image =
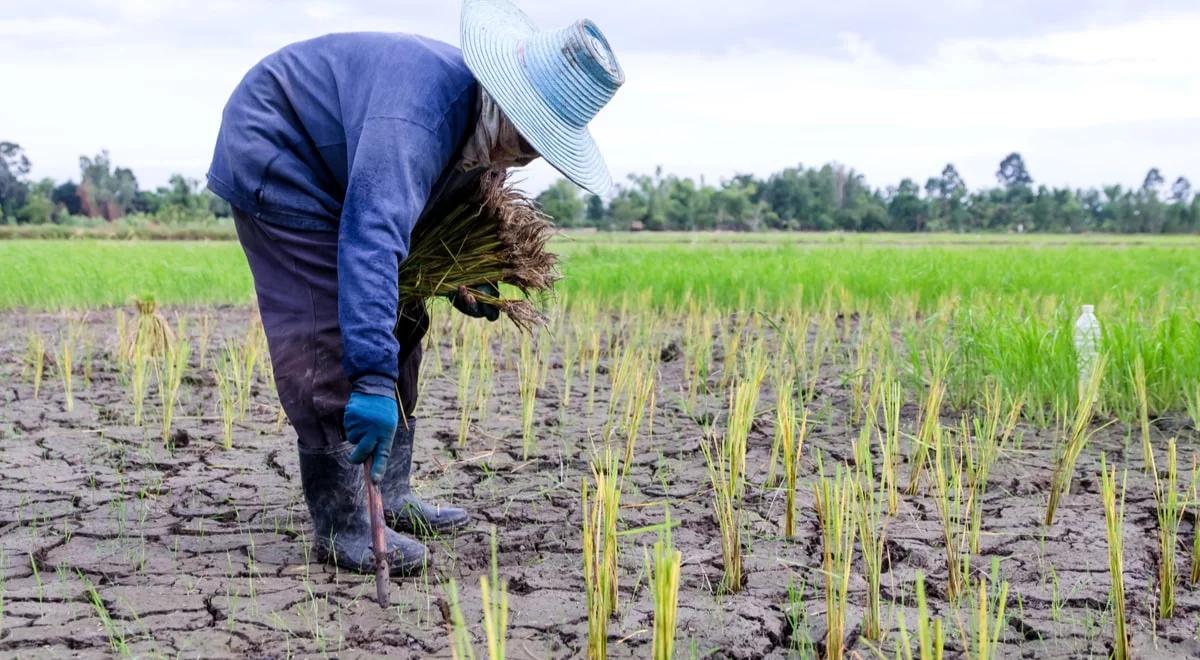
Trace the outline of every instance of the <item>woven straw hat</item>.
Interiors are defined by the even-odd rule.
[[[601,30],[589,20],[581,20],[562,30],[540,31],[525,14],[508,0],[464,0],[461,21],[461,44],[467,66],[521,134],[545,160],[578,185],[595,194],[604,196],[612,186],[612,177],[587,126],[625,81],[624,74]]]

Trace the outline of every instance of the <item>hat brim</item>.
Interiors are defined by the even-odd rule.
[[[613,184],[610,172],[588,128],[573,126],[563,121],[547,103],[528,80],[518,56],[517,44],[536,33],[538,29],[523,12],[506,0],[466,0],[463,4],[460,39],[465,62],[476,78],[521,134],[543,159],[576,184],[594,194],[603,196],[611,190]]]

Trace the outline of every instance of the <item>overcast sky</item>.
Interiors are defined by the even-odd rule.
[[[972,189],[993,184],[998,162],[1010,151],[1021,151],[1036,181],[1056,185],[1139,184],[1148,168],[1158,166],[1169,183],[1182,173],[1200,183],[1200,4],[1193,0],[952,0],[939,3],[926,0],[671,0],[526,0],[518,2],[542,27],[559,28],[582,16],[594,19],[607,34],[629,79],[593,128],[615,176],[663,169],[712,181],[744,171],[764,175],[790,165],[837,161],[863,172],[872,186],[885,187],[907,176],[922,182],[953,161]],[[23,144],[39,177],[78,178],[78,155],[108,148],[117,164],[133,168],[144,188],[163,184],[172,172],[204,177],[225,99],[246,70],[263,56],[286,43],[330,32],[364,30],[416,32],[457,44],[458,4],[455,0],[266,1],[262,0],[0,0],[0,139]],[[545,165],[530,168],[527,188],[539,190],[555,178]]]

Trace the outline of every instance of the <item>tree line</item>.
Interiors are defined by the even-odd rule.
[[[1193,233],[1200,232],[1200,194],[1194,193],[1188,179],[1180,175],[1169,184],[1157,167],[1149,170],[1139,188],[1112,185],[1082,189],[1037,186],[1020,154],[1012,152],[999,163],[994,186],[971,190],[951,163],[923,184],[908,178],[884,189],[872,188],[861,173],[835,163],[816,168],[792,167],[763,178],[740,174],[715,185],[663,173],[660,167],[653,175],[630,175],[608,200],[588,194],[561,178],[536,198],[561,227],[592,227],[603,230],[868,231]],[[228,204],[208,191],[196,180],[177,174],[157,190],[142,190],[131,169],[116,166],[107,152],[81,157],[79,181],[29,180],[31,163],[19,144],[0,141],[0,224],[79,224],[112,222],[132,217],[163,225],[182,226],[209,223],[232,214]]]
[[[584,194],[569,181],[559,180],[537,198],[547,212],[563,227],[593,227],[605,230],[714,230],[755,231],[759,230],[852,231],[1040,232],[1193,233],[1200,231],[1200,199],[1186,177],[1179,176],[1169,185],[1157,167],[1149,170],[1140,188],[1110,185],[1097,188],[1075,189],[1036,185],[1021,155],[1013,152],[1001,161],[996,172],[997,185],[971,191],[953,164],[947,164],[939,175],[929,177],[923,186],[909,177],[882,190],[870,187],[861,173],[834,163],[817,168],[793,167],[763,178],[741,174],[714,186],[657,171],[652,175],[630,175],[610,201]]]
[[[149,190],[140,188],[136,177],[130,169],[114,165],[107,150],[95,156],[80,156],[80,181],[69,180],[61,183],[49,178],[31,181],[28,177],[32,164],[19,144],[0,141],[0,224],[80,224],[89,221],[111,222],[132,216],[144,217],[154,222],[172,225],[186,225],[211,222],[216,218],[231,216],[229,204],[202,187],[199,181],[177,174],[171,176],[168,185]]]

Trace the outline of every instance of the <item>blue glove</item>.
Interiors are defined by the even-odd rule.
[[[373,457],[371,476],[372,481],[378,484],[385,474],[398,422],[398,406],[396,400],[391,397],[354,392],[351,395],[344,414],[344,426],[348,439],[355,447],[349,458],[350,463],[362,463]]]

